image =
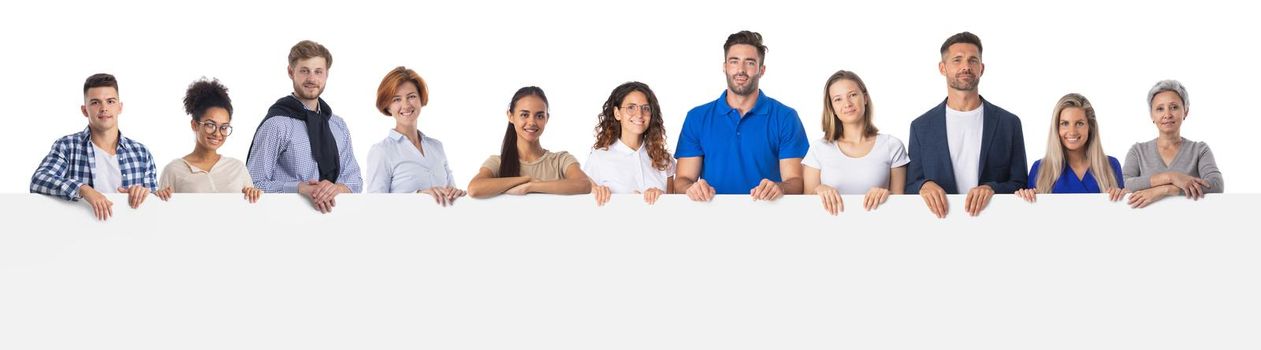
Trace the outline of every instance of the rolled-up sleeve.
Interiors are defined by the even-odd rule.
[[[69,200],[76,200],[80,198],[78,189],[85,184],[66,176],[70,166],[66,155],[70,152],[69,142],[57,141],[53,146],[32,175],[29,191],[35,193],[55,196]]]

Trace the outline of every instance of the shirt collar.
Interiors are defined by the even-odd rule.
[[[747,115],[761,114],[765,107],[764,107],[767,103],[767,96],[759,87],[758,96],[753,107],[752,107]],[[725,89],[718,99],[717,103],[719,112],[725,115],[726,114],[736,110],[727,103],[726,98],[729,91]]]
[[[406,136],[391,128],[387,137],[396,142],[402,142],[406,141]],[[417,131],[420,140],[423,144],[425,138],[424,133]]]
[[[640,150],[635,150],[626,145],[620,138],[616,140],[608,150],[621,154],[632,154],[637,153],[644,150],[644,144],[641,144]]]
[[[303,107],[303,109],[314,112],[320,115],[321,109],[320,103],[318,103],[318,97],[316,107],[314,110],[306,109],[304,104],[300,98],[298,98],[295,92],[291,92],[290,98],[291,97],[298,101]]]
[[[118,135],[118,147],[125,151],[130,151],[131,148],[130,144],[130,140],[125,138],[119,130]],[[91,145],[91,132],[90,127],[86,127],[80,134],[85,143]]]
[[[196,167],[192,164],[186,160],[181,157],[182,158],[178,158],[188,167],[190,173],[196,174],[201,173],[207,173],[210,171],[208,170],[204,170]]]

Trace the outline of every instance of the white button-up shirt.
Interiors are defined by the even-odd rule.
[[[663,191],[667,190],[667,179],[675,175],[676,160],[671,159],[670,164],[666,170],[658,170],[653,166],[653,162],[647,151],[647,143],[643,144],[638,150],[634,150],[619,140],[605,149],[593,149],[585,162],[583,170],[592,180],[597,185],[608,186],[613,193],[641,193],[650,188],[657,188]]]
[[[410,193],[435,187],[447,187],[453,184],[454,180],[441,142],[420,133],[421,146],[424,150],[424,156],[403,134],[391,129],[385,140],[373,145],[369,152],[365,192],[374,193]]]

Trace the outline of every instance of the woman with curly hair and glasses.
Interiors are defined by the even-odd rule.
[[[627,82],[615,88],[604,105],[595,129],[596,139],[584,169],[593,182],[592,190],[598,206],[607,203],[613,193],[641,193],[647,203],[654,204],[661,194],[673,193],[673,179],[675,171],[675,161],[666,148],[666,140],[662,114],[655,94],[646,84],[639,82]]]
[[[234,129],[230,125],[233,109],[227,88],[217,80],[202,79],[191,84],[187,90],[183,101],[186,113],[192,116],[190,127],[195,136],[195,146],[193,152],[171,162],[165,167],[159,180],[159,190],[154,194],[163,200],[169,200],[173,192],[228,193],[242,193],[246,199],[252,203],[257,201],[261,195],[261,189],[254,187],[244,163],[236,159],[220,155],[217,151],[226,141]]]

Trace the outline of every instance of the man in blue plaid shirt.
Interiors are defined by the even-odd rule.
[[[56,196],[69,200],[85,199],[92,207],[95,215],[99,220],[107,220],[112,214],[112,203],[102,193],[127,193],[131,208],[138,208],[150,192],[156,190],[156,166],[149,151],[141,144],[121,135],[116,121],[124,108],[119,98],[117,81],[112,75],[102,73],[89,76],[84,85],[84,104],[81,111],[88,121],[88,127],[83,131],[65,136],[56,141],[33,175],[31,181],[30,192]]]

